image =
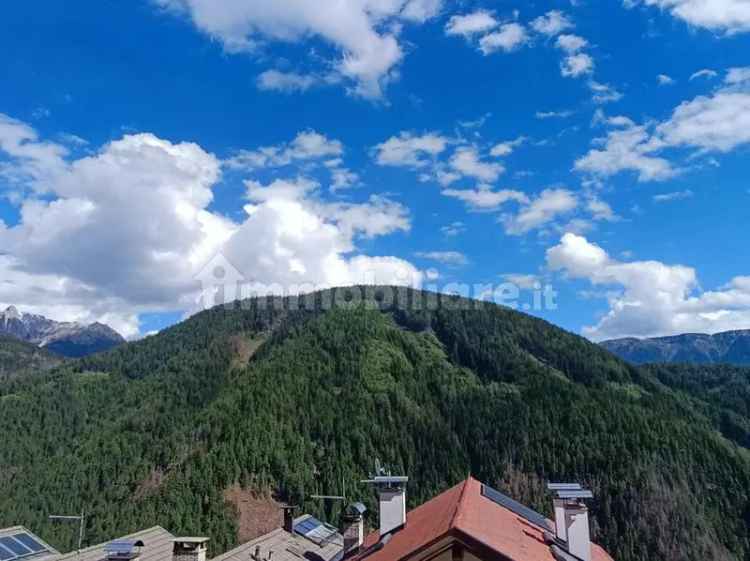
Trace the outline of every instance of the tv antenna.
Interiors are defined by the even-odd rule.
[[[347,502],[347,500],[345,479],[342,475],[341,482],[341,495],[311,495],[310,498],[318,500],[329,501],[337,502],[338,501],[345,503]]]
[[[77,521],[79,524],[78,544],[77,549],[77,556],[80,556],[83,541],[85,524],[85,513],[82,511],[80,515],[50,515],[48,519],[55,521]]]

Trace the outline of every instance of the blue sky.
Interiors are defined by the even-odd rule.
[[[744,0],[636,0],[539,2],[407,0],[360,0],[346,4],[292,0],[147,0],[130,2],[13,3],[0,26],[0,303],[63,320],[106,321],[130,337],[160,329],[201,308],[199,271],[219,253],[254,286],[299,287],[375,282],[406,282],[453,291],[458,283],[498,286],[511,281],[520,288],[519,303],[530,302],[534,282],[557,290],[557,308],[532,312],[594,339],[750,328],[750,273],[747,269],[750,119],[750,8]]]

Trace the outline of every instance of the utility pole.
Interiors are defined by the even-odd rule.
[[[51,520],[62,521],[75,521],[79,522],[78,544],[77,549],[77,556],[81,557],[80,556],[80,552],[81,552],[84,534],[85,520],[85,513],[82,511],[80,515],[77,516],[73,515],[50,515],[49,518]]]

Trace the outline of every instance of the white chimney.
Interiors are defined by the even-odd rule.
[[[406,485],[409,477],[403,476],[393,476],[382,468],[379,462],[376,462],[376,473],[374,477],[362,482],[374,485],[377,489],[379,497],[379,507],[380,535],[381,539],[386,535],[400,528],[406,524]]]
[[[591,546],[588,508],[583,504],[579,502],[565,502],[565,529],[567,536],[568,551],[572,554],[584,561],[591,561]]]
[[[581,494],[576,492],[583,491],[581,484],[575,483],[548,483],[547,488],[551,491],[556,493],[557,495],[553,500],[555,519],[556,538],[564,542],[567,541],[567,534],[565,516],[565,500],[572,492],[574,496]],[[591,493],[584,490],[585,498]]]
[[[405,525],[406,521],[406,497],[405,486],[401,485],[397,485],[391,486],[390,484],[379,488],[379,499],[380,535],[383,536]]]
[[[557,538],[562,541],[567,541],[567,537],[565,517],[565,507],[564,500],[557,498],[553,499],[555,521],[556,535]]]

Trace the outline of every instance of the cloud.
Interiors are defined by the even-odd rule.
[[[683,146],[699,148],[708,151],[728,152],[741,145],[750,142],[750,93],[737,92],[726,89],[711,96],[701,96],[691,101],[683,103],[675,109],[670,119],[656,127],[656,136],[669,146]]]
[[[593,94],[593,101],[598,104],[604,104],[619,101],[624,96],[611,85],[597,82],[598,81],[591,80],[588,85]]]
[[[267,91],[278,91],[286,93],[299,92],[304,92],[316,85],[320,81],[317,77],[310,75],[303,75],[292,72],[283,72],[276,70],[267,70],[259,75],[257,83],[259,89]]]
[[[525,194],[519,191],[506,189],[495,191],[488,187],[484,187],[477,189],[445,189],[440,192],[445,196],[457,199],[465,203],[470,210],[479,211],[493,211],[498,209],[504,204],[512,201],[520,203],[527,203],[529,200]]]
[[[414,255],[420,258],[435,261],[447,265],[460,266],[468,264],[468,260],[464,254],[456,251],[431,251],[429,252],[418,252]]]
[[[554,111],[544,112],[542,111],[536,112],[535,117],[541,120],[557,118],[567,118],[573,115],[575,112],[568,110],[562,111]]]
[[[602,149],[593,149],[585,156],[576,161],[575,168],[606,177],[628,170],[637,172],[641,181],[657,181],[671,178],[679,172],[670,161],[658,154],[668,149],[683,148],[695,150],[697,154],[716,152],[726,153],[750,142],[750,70],[743,68],[734,68],[727,73],[724,86],[708,96],[700,96],[682,103],[674,109],[670,118],[662,122],[637,125],[625,116],[608,123],[619,128],[609,131],[606,138],[594,140],[596,144],[603,145]]]
[[[519,274],[511,273],[502,275],[501,276],[505,281],[515,285],[520,289],[525,290],[532,290],[537,289],[540,285],[539,277],[537,275],[527,274]]]
[[[437,15],[441,8],[441,0],[363,0],[355,2],[344,2],[333,0],[321,0],[317,2],[300,2],[296,0],[152,0],[172,13],[185,13],[198,29],[210,37],[219,40],[228,53],[255,52],[263,42],[272,41],[291,43],[304,43],[314,36],[329,43],[340,53],[339,59],[329,62],[341,76],[355,83],[352,92],[365,98],[376,99],[383,95],[383,89],[394,76],[394,70],[403,58],[403,50],[391,23],[421,23]]]
[[[490,155],[494,157],[504,157],[510,155],[518,147],[524,144],[527,140],[527,137],[522,136],[512,141],[508,141],[496,144],[490,151]]]
[[[435,132],[418,135],[405,131],[375,146],[370,153],[378,165],[386,166],[405,167],[419,172],[419,181],[424,182],[434,181],[446,187],[462,179],[471,179],[480,184],[487,184],[495,181],[506,171],[501,162],[487,160],[478,146],[470,144],[460,138],[451,138]],[[520,144],[518,139],[510,144]]]
[[[736,85],[741,84],[750,83],[750,67],[736,67],[728,69],[727,75],[725,79],[725,83],[731,85]]]
[[[692,74],[689,79],[690,81],[700,78],[713,78],[719,75],[716,71],[709,69],[702,69]]]
[[[375,146],[374,151],[376,161],[379,165],[388,166],[419,168],[427,166],[439,155],[445,151],[449,143],[449,139],[437,133],[427,133],[420,136],[409,132],[403,132],[398,136],[392,137],[382,143]]]
[[[556,46],[567,53],[572,54],[576,53],[588,46],[588,41],[585,39],[579,36],[571,34],[565,34],[558,37],[556,42]]]
[[[593,73],[594,68],[594,62],[592,57],[585,53],[580,53],[568,56],[561,62],[561,76],[574,78]]]
[[[659,74],[657,77],[657,81],[660,86],[664,86],[671,85],[675,84],[675,80],[669,76],[665,74]]]
[[[563,272],[568,278],[588,280],[592,285],[617,288],[608,292],[609,310],[596,325],[584,327],[583,333],[596,340],[633,336],[638,337],[662,336],[688,332],[704,332],[713,333],[726,330],[745,328],[750,322],[750,277],[736,277],[725,286],[715,291],[700,291],[696,271],[692,268],[680,265],[669,265],[656,261],[638,261],[624,262],[612,258],[599,246],[578,235],[567,233],[561,239],[559,244],[547,250],[546,258],[548,269]]]
[[[724,32],[729,35],[750,31],[750,6],[746,0],[641,0],[647,6],[654,6],[668,11],[674,16],[693,26],[705,28],[714,31]],[[639,4],[639,0],[623,0],[624,6],[629,7]]]
[[[611,222],[618,221],[620,218],[615,213],[609,204],[597,198],[592,198],[587,201],[586,207],[594,220]]]
[[[469,129],[478,129],[484,126],[487,121],[492,115],[492,113],[487,113],[475,120],[459,121],[459,126]]]
[[[227,170],[250,172],[264,169],[279,168],[294,166],[306,171],[313,167],[322,167],[328,170],[331,176],[331,190],[335,191],[349,188],[359,183],[359,176],[345,167],[342,157],[344,153],[343,144],[339,140],[331,139],[313,130],[308,130],[299,133],[291,142],[262,147],[252,150],[240,150],[224,161],[223,165]]]
[[[508,214],[500,218],[506,233],[512,235],[521,235],[552,222],[560,216],[574,211],[578,206],[578,200],[574,193],[566,189],[560,188],[556,189],[547,189],[541,192],[539,196],[524,205],[517,214]]]
[[[479,46],[484,55],[488,55],[501,50],[506,52],[510,52],[516,50],[528,42],[528,36],[525,27],[518,23],[513,22],[502,25],[499,30],[488,34],[482,37],[479,42]]]
[[[653,196],[653,200],[658,203],[671,202],[691,198],[695,195],[692,190],[684,190],[680,191],[658,194]]]
[[[567,16],[562,12],[558,10],[552,10],[532,21],[531,26],[537,32],[546,35],[553,36],[558,34],[573,27],[573,24]]]
[[[468,38],[476,34],[483,33],[488,31],[498,26],[500,22],[496,20],[492,12],[485,10],[478,10],[472,13],[464,15],[455,15],[451,17],[445,27],[445,34],[451,36],[460,35]]]
[[[497,180],[500,175],[505,171],[504,165],[494,162],[483,162],[480,157],[476,148],[470,146],[457,148],[450,160],[450,167],[462,176],[475,178],[479,181],[486,183],[491,183]]]
[[[610,131],[605,139],[600,139],[596,142],[603,144],[603,149],[592,149],[587,155],[575,161],[575,169],[604,177],[608,177],[624,171],[633,171],[637,173],[640,182],[655,181],[661,181],[674,177],[677,173],[668,160],[651,154],[658,148],[650,142],[651,138],[646,126],[637,126],[633,124]]]
[[[460,221],[455,221],[451,223],[440,228],[442,234],[447,237],[454,237],[459,235],[466,231],[466,227],[464,223]]]
[[[421,273],[411,264],[398,258],[363,255],[357,250],[357,239],[408,231],[410,224],[407,208],[380,196],[358,203],[325,203],[318,195],[318,183],[302,176],[265,185],[248,179],[246,217],[236,222],[210,210],[215,186],[221,178],[223,162],[193,142],[170,142],[147,133],[128,135],[102,146],[89,156],[71,160],[63,148],[40,140],[33,129],[6,116],[0,116],[0,150],[5,157],[3,172],[24,182],[28,193],[20,202],[18,224],[9,227],[0,224],[1,265],[0,302],[15,304],[61,320],[107,321],[129,337],[138,333],[137,315],[146,312],[195,309],[201,290],[195,275],[219,251],[248,278],[258,283],[337,285],[364,282],[421,282]],[[288,150],[281,160],[314,157],[341,151],[344,147],[305,131],[266,161],[270,165]]]
[[[249,171],[266,168],[281,167],[301,162],[324,158],[341,156],[344,152],[343,145],[339,140],[331,139],[313,130],[300,132],[290,143],[283,143],[278,145],[262,147],[254,150],[241,150],[223,163],[229,168]]]

